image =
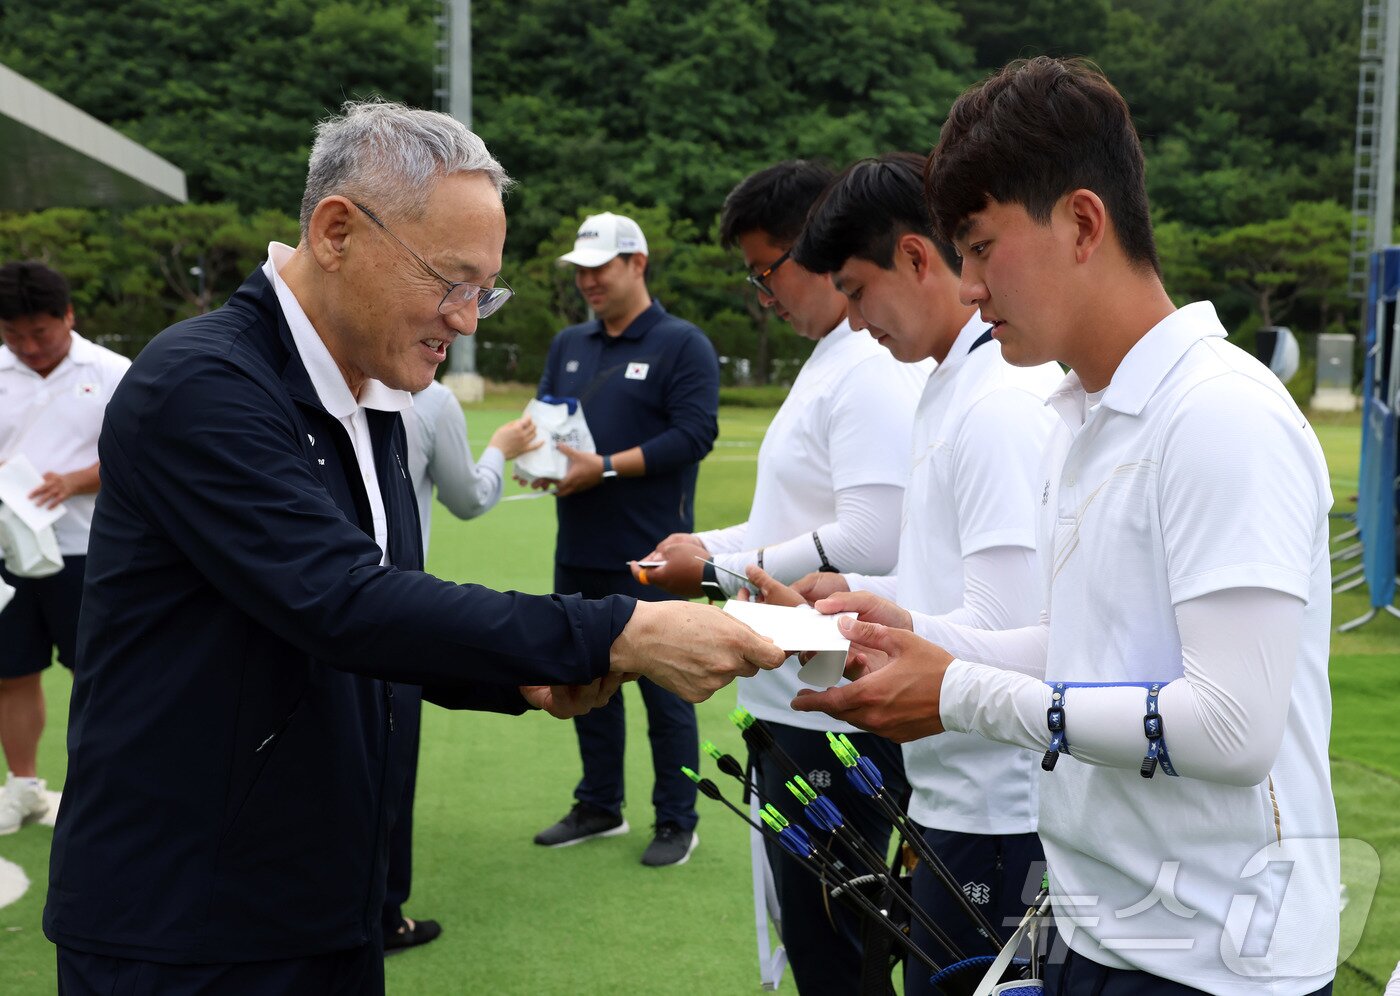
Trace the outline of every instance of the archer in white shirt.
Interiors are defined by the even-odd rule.
[[[665,559],[664,567],[646,569],[649,581],[681,594],[700,595],[700,555],[738,572],[759,561],[782,580],[791,581],[821,567],[881,575],[893,569],[897,553],[899,513],[908,472],[910,425],[928,365],[903,364],[846,320],[846,302],[827,275],[808,272],[790,257],[808,211],[833,175],[813,162],[789,161],[751,175],[730,193],[722,213],[722,237],[742,252],[761,302],[816,345],[767,431],[759,452],[755,491],[748,521],[728,528],[667,537],[646,560]],[[826,730],[853,733],[860,751],[873,756],[899,791],[903,781],[898,747],[825,716],[793,712],[789,705],[799,685],[795,658],[779,669],[739,685],[738,703],[767,723],[784,751],[823,788],[879,853],[885,851],[891,827],[848,784],[826,741]],[[779,847],[767,850],[782,916],[782,940],[800,992],[858,992],[862,947],[857,919],[841,904],[828,904],[821,884]],[[765,757],[756,759],[759,786],[766,798],[782,799],[785,775]]]
[[[1062,964],[1048,966],[1047,993],[1265,993],[1286,996],[1329,992],[1338,952],[1339,858],[1327,755],[1331,711],[1327,667],[1330,611],[1327,515],[1332,499],[1317,437],[1274,375],[1229,343],[1209,302],[1176,309],[1161,284],[1145,194],[1141,151],[1123,99],[1098,72],[1080,63],[1039,58],[1010,66],[958,99],[943,130],[927,180],[937,228],[963,255],[961,298],[992,322],[1007,359],[1022,366],[1057,358],[1072,370],[1050,402],[1059,421],[1045,458],[1037,540],[1046,606],[1038,624],[998,634],[916,616],[866,593],[835,594],[818,608],[860,610],[864,621],[851,625],[859,681],[794,702],[902,740],[953,730],[1047,752],[1040,788],[1040,831],[1048,859],[1056,924],[1069,949]]]
[[[1040,460],[1054,420],[1043,401],[1063,377],[1057,363],[1017,369],[1006,362],[976,308],[958,301],[958,259],[950,246],[935,244],[923,191],[924,155],[898,151],[856,163],[836,179],[813,209],[793,257],[813,271],[831,273],[835,286],[847,296],[851,326],[865,330],[903,363],[935,360],[914,417],[911,476],[904,495],[897,569],[887,576],[812,573],[795,584],[796,593],[812,602],[837,591],[866,589],[943,620],[996,630],[1035,623],[1042,605],[1035,565],[1035,500],[1040,490]],[[903,749],[906,776],[912,790],[908,814],[923,828],[926,841],[994,926],[1015,925],[1040,886],[1043,853],[1036,832],[1038,754],[966,733],[907,742]],[[913,897],[968,955],[984,953],[986,942],[922,863],[914,872]],[[936,992],[924,967],[911,959],[906,963],[905,994]],[[915,921],[910,938],[924,950],[938,951],[937,942]]]

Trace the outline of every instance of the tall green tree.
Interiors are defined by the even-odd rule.
[[[1249,296],[1264,326],[1282,323],[1298,305],[1309,306],[1318,316],[1317,330],[1326,330],[1331,319],[1347,307],[1346,282],[1351,216],[1349,211],[1334,202],[1296,203],[1285,217],[1226,230],[1206,240],[1202,246],[1203,260],[1232,285]]]
[[[184,3],[173,0],[130,0],[116,7],[79,0],[21,0],[5,4],[0,26],[0,60],[178,165],[186,172],[192,200],[234,202],[243,212],[265,207],[291,213],[297,209],[313,125],[349,98],[377,95],[430,107],[437,4],[430,0],[388,3],[377,0],[217,0],[211,3]]]

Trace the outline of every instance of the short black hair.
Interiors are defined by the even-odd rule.
[[[869,261],[885,269],[893,269],[896,241],[905,234],[921,235],[932,241],[951,271],[958,274],[961,262],[951,244],[936,236],[924,192],[924,175],[928,157],[912,152],[894,152],[858,161],[846,169],[829,184],[812,208],[805,227],[793,250],[793,258],[804,268],[815,273],[835,273],[852,257]]]
[[[833,177],[833,170],[821,162],[798,159],[785,161],[752,174],[739,183],[726,197],[721,214],[720,237],[725,248],[732,248],[741,236],[753,231],[761,231],[778,244],[793,244],[802,232],[809,210]]]
[[[1146,190],[1144,155],[1125,99],[1096,67],[1085,60],[1042,57],[1015,61],[960,96],[951,109],[926,173],[926,194],[939,235],[950,240],[968,217],[986,207],[989,199],[1021,206],[1037,223],[1046,223],[1057,200],[1077,188],[1091,189],[1102,199],[1125,255],[1132,263],[1160,274]]]
[[[68,282],[60,273],[37,261],[10,262],[0,268],[0,320],[7,321],[42,314],[63,318],[71,305],[71,297]]]

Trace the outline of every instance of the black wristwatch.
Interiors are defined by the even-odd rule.
[[[614,469],[611,455],[604,455],[602,458],[602,479],[614,478],[618,476],[618,472]]]
[[[703,564],[700,586],[704,595],[712,601],[721,601],[726,600],[727,596],[717,580],[717,572],[713,563],[707,562]]]

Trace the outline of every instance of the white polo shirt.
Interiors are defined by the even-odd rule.
[[[321,403],[327,412],[341,422],[349,435],[372,512],[374,538],[381,551],[381,564],[387,564],[387,516],[376,473],[372,444],[365,409],[398,413],[412,406],[412,397],[409,392],[392,389],[373,379],[366,380],[358,399],[354,396],[325,344],[310,322],[295,296],[280,277],[279,272],[291,258],[295,249],[273,241],[268,248],[268,258],[263,267],[264,274],[272,284],[292,335],[295,347]]]
[[[755,492],[743,542],[748,549],[784,542],[837,519],[836,495],[839,490],[869,485],[904,486],[908,477],[910,429],[919,392],[928,372],[928,364],[901,364],[866,332],[853,330],[845,320],[818,342],[766,432],[759,451]],[[778,668],[738,681],[738,703],[760,719],[807,729],[853,732],[853,728],[819,713],[796,713],[789,705],[801,687],[795,657]],[[887,528],[895,531],[899,525],[891,520]]]
[[[1038,530],[1049,622],[1045,680],[1081,683],[1168,682],[1183,676],[1183,650],[1175,616],[1178,604],[1220,591],[1256,588],[1285,593],[1305,602],[1282,742],[1267,780],[1245,788],[1196,776],[1142,778],[1136,769],[1089,764],[1072,757],[1076,699],[1118,689],[1069,688],[1065,707],[1072,754],[1040,779],[1040,831],[1049,864],[1057,923],[1072,949],[1099,963],[1153,973],[1211,993],[1262,992],[1283,996],[1311,993],[1332,976],[1338,948],[1339,858],[1327,750],[1332,715],[1327,670],[1331,600],[1327,516],[1332,500],[1324,455],[1313,431],[1278,379],[1254,358],[1229,344],[1212,306],[1202,301],[1160,321],[1125,357],[1098,404],[1090,403],[1074,373],[1049,400],[1061,420],[1048,448]],[[943,685],[943,718],[951,729],[997,728],[1045,722],[1046,686],[1029,680],[1005,681],[1005,672],[954,662]]]
[[[1055,420],[1044,401],[1064,377],[1057,363],[1018,369],[1002,359],[1000,343],[982,340],[988,324],[974,312],[943,361],[928,378],[914,418],[912,472],[904,497],[895,598],[905,608],[934,615],[952,612],[965,604],[963,558],[1001,546],[1034,549],[1043,452]],[[964,833],[1016,834],[1036,831],[1038,754],[967,733],[948,733],[903,745],[907,778],[913,790],[908,813],[920,826]],[[1034,597],[1008,607],[1007,628],[1033,624],[1040,617],[1041,599]],[[853,588],[868,586],[848,576]]]
[[[98,442],[106,406],[131,361],[73,332],[68,355],[44,378],[20,361],[9,349],[0,345],[0,463],[20,454],[26,456],[39,473],[68,473],[89,467],[98,461]],[[65,513],[53,525],[60,552],[65,556],[86,556],[96,494],[71,495],[64,503]]]

